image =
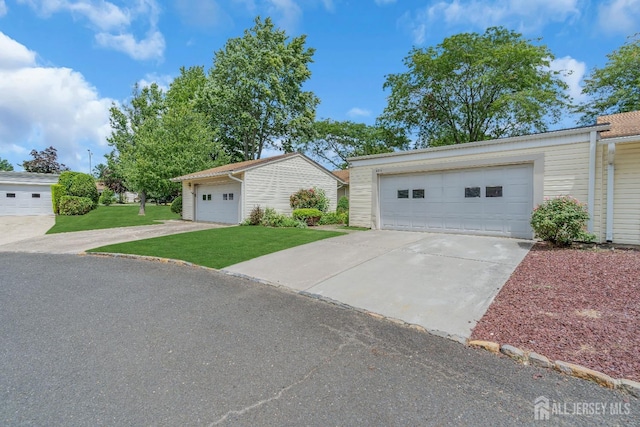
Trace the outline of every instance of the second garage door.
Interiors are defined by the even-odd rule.
[[[241,187],[239,183],[227,183],[229,184],[211,185],[198,185],[196,193],[196,221],[215,222],[230,224],[239,224],[239,203],[241,194]]]
[[[529,223],[533,202],[533,165],[513,165],[509,166],[468,169],[414,174],[392,175],[383,175],[380,179],[380,206],[381,228],[388,229],[454,232],[503,236],[532,239],[532,231]]]

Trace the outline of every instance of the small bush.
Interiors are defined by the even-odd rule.
[[[263,217],[261,223],[263,226],[274,227],[289,227],[306,228],[306,224],[302,221],[298,220],[276,212],[274,208],[265,208]]]
[[[345,196],[341,196],[337,204],[336,213],[341,214],[349,211],[349,199]]]
[[[311,208],[320,210],[322,212],[326,212],[329,206],[329,202],[323,189],[314,187],[310,189],[301,189],[290,196],[290,205],[293,210]]]
[[[320,210],[311,208],[305,208],[301,209],[297,209],[293,211],[293,218],[301,221],[305,221],[308,225],[312,226],[317,224],[323,214]]]
[[[171,204],[170,208],[173,213],[180,215],[182,215],[183,207],[183,201],[182,196],[179,196],[175,198]]]
[[[263,218],[265,214],[264,210],[258,205],[251,210],[248,220],[247,218],[247,221],[248,225],[258,225],[262,223]]]
[[[530,223],[534,231],[536,237],[558,246],[569,246],[572,242],[577,240],[584,241],[592,241],[596,237],[586,232],[586,225],[589,219],[589,215],[586,206],[571,196],[561,196],[547,200],[534,209]]]
[[[106,206],[108,206],[113,203],[114,199],[114,193],[112,190],[108,188],[104,188],[101,195],[100,194],[99,203],[100,203]]]
[[[61,173],[58,182],[60,184],[64,187],[64,191],[65,195],[89,198],[94,204],[97,204],[99,199],[99,194],[96,187],[95,180],[91,175],[78,172],[66,171]]]
[[[52,185],[51,186],[51,191],[53,210],[54,214],[58,215],[59,213],[59,209],[60,199],[64,194],[64,188],[62,185],[58,184],[54,184]]]
[[[65,195],[61,196],[59,206],[59,211],[61,215],[83,215],[95,208],[95,203],[90,199],[86,197],[70,196]]]
[[[336,213],[330,212],[331,213],[327,213],[323,214],[318,223],[320,225],[341,224],[343,223],[343,214]]]

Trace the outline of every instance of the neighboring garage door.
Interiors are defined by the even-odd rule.
[[[380,187],[380,200],[381,228],[387,229],[454,232],[526,238],[533,238],[529,222],[533,203],[533,165],[512,165],[514,166],[492,167],[412,174],[381,176]]]
[[[235,224],[239,223],[239,208],[241,187],[239,183],[228,183],[230,184],[208,185],[198,185],[196,193],[196,221],[215,222],[231,224]]]
[[[0,216],[15,215],[53,215],[53,211],[51,198],[50,185],[6,184],[0,184]]]

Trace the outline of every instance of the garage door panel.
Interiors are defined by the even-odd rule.
[[[380,186],[380,211],[382,228],[392,228],[422,230],[453,231],[530,238],[532,233],[529,223],[532,206],[532,184],[533,174],[531,165],[516,165],[510,166],[494,167],[381,177]],[[398,189],[408,190],[409,198],[398,199]],[[414,189],[424,189],[424,198],[414,198],[414,194]]]
[[[219,223],[236,224],[239,222],[239,205],[241,198],[241,184],[231,183],[226,184],[212,185],[198,185],[196,193],[196,221],[219,222]]]

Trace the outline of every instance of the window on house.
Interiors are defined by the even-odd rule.
[[[234,195],[233,193],[229,193],[228,196],[228,200],[234,200]]]
[[[408,199],[409,197],[409,191],[408,189],[406,190],[398,190],[397,193],[397,198],[400,199]]]
[[[503,187],[501,186],[487,186],[485,190],[485,197],[502,197],[503,195],[503,191],[502,193]]]
[[[40,196],[41,198],[40,193],[32,193],[32,198],[40,198]]]
[[[210,201],[212,200],[212,196],[211,194],[207,194],[207,200]]]
[[[14,193],[6,193],[6,197],[9,198],[15,198],[16,196],[16,194]]]
[[[481,197],[481,188],[479,187],[465,187],[465,198],[477,198]]]
[[[423,189],[416,189],[412,190],[412,198],[415,199],[424,199],[425,197],[425,190]]]
[[[223,200],[228,200],[228,195],[229,194],[225,193],[223,195]]]
[[[205,201],[206,201],[206,194],[203,194],[202,196],[202,200]]]

